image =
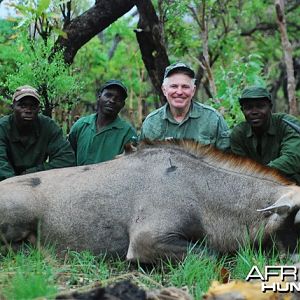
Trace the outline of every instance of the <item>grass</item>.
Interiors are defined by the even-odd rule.
[[[1,259],[0,283],[2,294],[6,299],[32,299],[43,296],[46,297],[53,295],[57,293],[57,288],[55,282],[55,276],[54,269],[44,257],[42,257],[41,252],[35,249],[28,249],[28,248],[15,254],[11,252]]]
[[[235,256],[229,257],[217,257],[209,254],[204,250],[198,253],[189,252],[185,259],[181,262],[161,261],[158,265],[146,268],[139,265],[133,265],[121,259],[111,259],[104,256],[96,257],[88,252],[79,252],[68,251],[63,259],[55,256],[52,248],[40,250],[25,247],[17,253],[10,252],[6,255],[0,257],[0,299],[35,299],[41,297],[48,299],[54,299],[57,294],[70,292],[75,290],[80,291],[88,290],[97,283],[103,286],[122,280],[129,279],[134,283],[146,290],[171,286],[180,287],[186,287],[189,292],[196,299],[200,299],[207,290],[213,280],[222,280],[222,270],[228,270],[231,279],[245,279],[252,266],[256,265],[263,270],[264,265],[287,264],[289,258],[281,258],[275,249],[266,253],[260,247],[256,251],[250,245],[241,248]]]

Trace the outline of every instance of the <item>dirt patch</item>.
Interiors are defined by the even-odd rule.
[[[69,294],[60,295],[55,298],[58,299],[66,299],[71,300],[75,299],[86,300],[140,300],[146,300],[146,292],[127,280],[126,281],[122,281],[110,286],[104,287],[97,287],[89,291],[80,293],[76,292]]]

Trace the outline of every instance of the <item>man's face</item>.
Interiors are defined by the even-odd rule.
[[[35,98],[28,96],[26,96],[19,100],[20,101],[15,101],[13,104],[13,110],[16,121],[18,124],[27,125],[32,124],[37,118],[37,117],[39,110],[39,103]]]
[[[170,106],[176,109],[183,109],[189,107],[192,99],[195,93],[195,85],[192,78],[187,75],[180,73],[176,73],[171,75],[170,75],[165,83],[162,87],[162,90]]]
[[[121,88],[113,86],[105,88],[99,96],[98,101],[98,110],[104,115],[111,117],[116,117],[125,104],[125,97],[123,92]]]
[[[246,120],[251,126],[254,129],[265,129],[268,124],[268,123],[271,113],[272,106],[271,102],[267,99],[247,99],[241,101],[241,108]]]

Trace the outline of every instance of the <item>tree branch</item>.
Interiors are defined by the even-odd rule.
[[[60,36],[55,43],[54,52],[60,49],[64,49],[64,58],[66,63],[72,63],[77,51],[94,36],[106,28],[131,9],[135,5],[134,0],[103,0],[99,1],[96,1],[95,5],[81,15],[72,20],[68,23],[65,24],[63,29],[66,34],[67,38]]]
[[[109,60],[112,59],[113,56],[116,50],[118,45],[122,39],[120,35],[118,34],[117,33],[114,37],[113,42],[113,44],[108,53],[108,56]]]
[[[294,115],[298,115],[298,111],[295,93],[295,80],[293,63],[292,54],[292,49],[291,44],[289,41],[286,26],[284,12],[284,0],[275,0],[275,5],[277,17],[277,20],[281,37],[281,41],[284,54],[284,59],[286,67],[287,73],[287,86],[289,105],[289,113]]]
[[[253,34],[254,32],[259,31],[266,31],[270,30],[274,31],[277,30],[277,24],[275,23],[269,23],[261,22],[263,23],[258,23],[255,27],[249,30],[245,30],[241,32],[241,36],[249,36]]]
[[[166,100],[162,92],[161,87],[162,82],[165,68],[169,65],[169,61],[165,46],[163,41],[162,34],[162,29],[159,22],[156,12],[151,1],[136,0],[136,6],[137,6],[140,18],[139,17],[138,27],[135,31],[137,39],[140,49],[142,56],[143,61],[147,70],[152,83],[154,87],[160,98],[161,104],[164,104]]]

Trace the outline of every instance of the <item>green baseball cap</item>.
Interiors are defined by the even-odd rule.
[[[27,85],[22,86],[18,87],[13,95],[13,102],[15,102],[19,101],[24,97],[30,97],[35,98],[39,103],[40,101],[40,97],[36,89],[31,86]]]
[[[241,100],[252,99],[262,99],[266,98],[270,101],[272,101],[272,99],[271,95],[266,88],[258,86],[250,86],[248,87],[247,87],[243,90],[241,95],[239,99],[239,102],[243,101]]]
[[[117,86],[121,88],[122,89],[126,99],[128,95],[126,86],[120,81],[115,79],[114,79],[106,81],[100,88],[99,93],[100,95],[103,91],[105,89],[112,86]]]
[[[187,72],[191,78],[195,78],[195,73],[192,68],[188,65],[182,62],[177,62],[172,64],[167,67],[166,67],[164,75],[164,79],[170,76],[171,74],[176,73],[176,71],[182,70],[187,71]]]

